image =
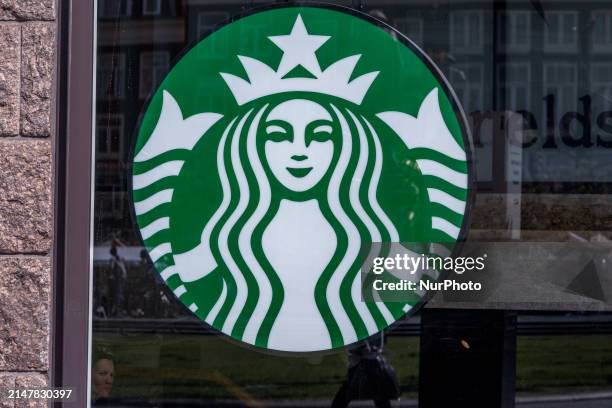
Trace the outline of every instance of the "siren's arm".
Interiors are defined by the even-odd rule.
[[[171,254],[175,265],[164,266],[160,271],[165,280],[176,272],[184,282],[194,281],[207,275],[217,267],[206,241],[189,251],[181,254],[174,254],[171,240],[165,232],[171,229],[171,206],[175,185],[173,181],[177,180],[184,162],[180,155],[174,155],[173,159],[160,162],[158,158],[164,154],[172,151],[184,153],[186,158],[200,139],[222,118],[221,114],[204,112],[184,119],[180,106],[168,91],[163,91],[163,100],[159,119],[150,137],[134,157],[133,191],[140,200],[134,203],[136,215],[140,217],[146,214],[157,214],[152,221],[150,216],[144,217],[149,224],[140,227],[141,234],[151,258],[155,262]],[[167,187],[159,192],[151,187],[163,179]],[[148,169],[144,171],[136,171],[141,166]],[[161,261],[161,265],[168,264]],[[150,162],[154,167],[148,166]]]

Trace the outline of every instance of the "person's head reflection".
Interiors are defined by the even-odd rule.
[[[95,354],[92,363],[92,400],[96,401],[101,398],[108,398],[112,391],[114,376],[114,363],[112,354],[101,352]]]

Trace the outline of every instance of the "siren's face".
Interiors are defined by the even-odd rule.
[[[295,192],[304,192],[317,185],[329,169],[331,164],[334,150],[334,144],[332,140],[333,128],[332,118],[329,112],[320,105],[311,101],[300,99],[285,101],[273,108],[269,113],[264,122],[264,129],[266,140],[264,148],[266,160],[273,174],[282,185]]]

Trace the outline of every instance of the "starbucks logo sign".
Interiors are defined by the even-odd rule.
[[[365,243],[384,242],[388,252],[401,241],[446,243],[451,250],[464,228],[468,181],[465,124],[451,92],[439,72],[417,47],[386,27],[360,15],[335,8],[288,6],[264,9],[229,23],[200,41],[179,59],[151,99],[141,121],[133,157],[132,196],[138,229],[155,268],[180,301],[206,323],[237,340],[267,349],[301,352],[323,350],[344,346],[381,331],[418,305],[424,294],[415,292],[413,302],[362,302],[359,251]]]

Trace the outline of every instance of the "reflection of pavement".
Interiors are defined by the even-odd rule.
[[[536,396],[522,397],[518,397],[516,403],[517,408],[612,408],[612,392],[599,392],[597,393],[588,393],[565,395],[555,395],[542,397]],[[309,401],[304,401],[303,405],[294,401],[277,404],[268,404],[267,400],[264,405],[270,407],[280,408],[289,407],[329,407],[329,402],[320,403],[323,401]],[[392,403],[393,408],[418,408],[418,401],[411,399],[404,399],[396,403]],[[375,406],[371,401],[355,401],[350,404],[350,407],[358,407],[363,408]]]
[[[550,315],[531,315],[519,316],[517,320],[517,335],[525,335],[612,334],[612,314],[598,314]],[[145,334],[161,334],[165,333],[213,335],[218,333],[193,316],[187,315],[183,315],[172,318],[93,318],[93,331],[98,334],[103,333],[116,334],[120,333]],[[420,316],[414,316],[406,320],[397,322],[392,329],[385,333],[389,336],[420,336]]]
[[[517,407],[524,408],[608,408],[612,407],[612,391],[584,393],[562,395],[519,397],[517,399]]]
[[[612,408],[612,392],[599,392],[597,393],[589,393],[560,395],[517,397],[516,408]],[[266,400],[245,402],[233,399],[217,399],[208,401],[196,400],[164,400],[163,406],[170,408],[194,408],[204,406],[216,406],[226,408],[246,408],[250,407],[263,408],[328,408],[331,404],[330,400]],[[414,399],[403,399],[398,402],[392,402],[392,408],[418,408],[418,402]],[[150,407],[159,405],[146,403],[137,404],[135,400],[130,403],[119,403],[111,406],[115,408]],[[373,408],[374,404],[370,401],[352,401],[349,407],[354,408]]]
[[[541,403],[531,403],[523,404],[521,403],[517,404],[517,407],[524,408],[608,408],[612,407],[612,398],[607,399],[594,400],[572,401],[559,402]]]
[[[517,397],[516,404],[517,408],[612,408],[612,391],[605,392],[599,392],[561,395],[539,396],[533,396]],[[300,401],[292,400],[277,400],[275,401],[262,401],[262,406],[273,408],[282,408],[297,407],[304,408],[308,407],[317,408],[330,407],[330,402],[323,400],[304,400]],[[416,399],[403,399],[398,402],[392,402],[393,408],[418,408],[418,403]],[[354,401],[348,406],[358,408],[375,407],[371,401]]]

